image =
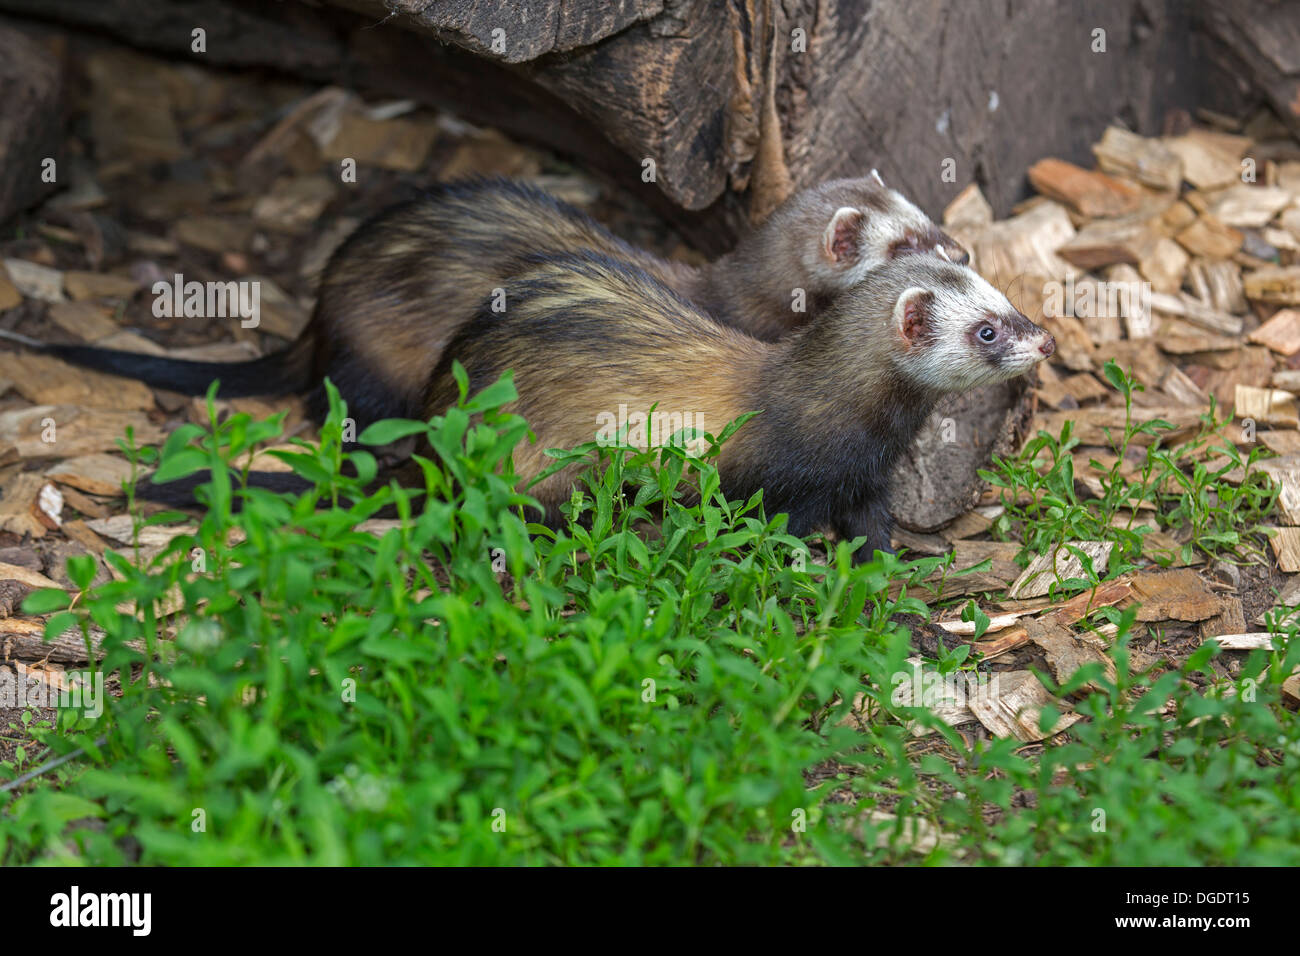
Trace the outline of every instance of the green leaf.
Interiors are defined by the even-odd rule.
[[[46,588],[34,591],[27,595],[22,604],[22,609],[24,613],[36,615],[46,614],[69,607],[70,595],[62,589]]]
[[[86,590],[92,582],[97,571],[98,564],[94,556],[86,554],[70,556],[67,560],[66,566],[69,579],[74,583],[79,590]]]
[[[404,419],[387,419],[373,423],[368,426],[357,439],[360,443],[370,445],[388,445],[411,435],[422,434],[428,432],[429,426],[426,422]]]
[[[1126,395],[1130,393],[1131,387],[1129,381],[1123,370],[1115,360],[1111,359],[1107,361],[1103,369],[1104,376],[1114,389]]]
[[[211,461],[207,453],[194,448],[182,448],[168,457],[164,457],[150,479],[153,484],[160,484],[186,477],[208,467]]]

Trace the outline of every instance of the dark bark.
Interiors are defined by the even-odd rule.
[[[1235,74],[1239,81],[1266,99],[1294,134],[1300,138],[1300,5],[1294,2],[1231,0],[1222,0],[1202,6],[1204,27],[1223,55],[1227,70]]]
[[[19,31],[0,26],[0,116],[0,223],[16,212],[34,204],[56,187],[62,134],[61,96],[62,84],[58,61],[38,43]],[[55,165],[47,173],[46,159],[54,159]]]

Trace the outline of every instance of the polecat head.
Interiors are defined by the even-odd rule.
[[[972,270],[931,257],[917,256],[888,263],[841,297],[836,310],[844,319],[840,335],[852,335],[855,321],[860,324],[860,335],[880,334],[882,323],[888,331],[883,354],[907,380],[932,392],[962,391],[1019,376],[1055,352],[1055,338],[1016,309],[1005,296]]]
[[[969,253],[934,224],[921,210],[895,190],[888,188],[874,169],[870,177],[830,181],[798,195],[773,214],[774,222],[787,217],[812,218],[812,223],[792,224],[791,235],[810,236],[801,252],[802,265],[822,291],[836,292],[854,285],[872,270],[892,260],[913,255],[936,256],[960,265],[969,262]]]

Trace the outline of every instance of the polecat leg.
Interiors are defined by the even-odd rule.
[[[891,555],[895,553],[890,543],[893,520],[885,501],[877,499],[868,503],[855,513],[845,515],[836,530],[843,540],[850,540],[865,535],[866,540],[854,555],[855,562],[862,563],[871,560],[877,550]]]

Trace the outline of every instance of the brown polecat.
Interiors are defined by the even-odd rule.
[[[840,538],[867,537],[858,558],[889,547],[888,489],[891,473],[940,396],[1020,375],[1054,352],[1054,338],[1015,309],[1002,294],[972,270],[929,256],[899,257],[866,274],[809,325],[778,343],[766,343],[720,323],[644,271],[612,257],[586,252],[538,257],[509,283],[510,306],[501,314],[483,307],[450,343],[427,388],[425,418],[445,411],[459,396],[451,365],[457,359],[468,372],[471,391],[481,389],[512,368],[519,398],[506,408],[526,417],[538,440],[515,448],[515,469],[524,480],[538,476],[551,462],[544,450],[591,442],[600,422],[654,411],[715,434],[745,412],[760,411],[724,444],[718,464],[723,490],[730,499],[744,500],[762,488],[768,515],[787,511],[792,535],[832,529]],[[530,491],[546,508],[546,521],[557,523],[579,469],[574,465],[539,482]],[[634,445],[656,444],[652,430],[627,439]]]
[[[89,346],[47,344],[0,331],[1,335],[74,363],[186,394],[202,394],[219,378],[223,397],[292,393],[313,388],[312,412],[324,414],[322,378],[331,377],[360,425],[385,417],[410,417],[420,411],[430,370],[436,367],[448,341],[495,290],[505,290],[518,263],[534,253],[560,254],[585,250],[630,264],[673,288],[719,320],[765,339],[774,339],[809,320],[837,294],[883,263],[901,256],[938,250],[953,261],[967,262],[967,254],[918,209],[876,177],[829,182],[794,195],[730,253],[700,269],[662,260],[621,240],[579,210],[526,183],[496,179],[438,185],[421,198],[394,207],[368,220],[335,252],[323,274],[313,319],[299,338],[285,349],[251,361],[228,363],[188,361]],[[796,290],[803,290],[806,312],[795,311]],[[511,308],[508,291],[498,305]]]

